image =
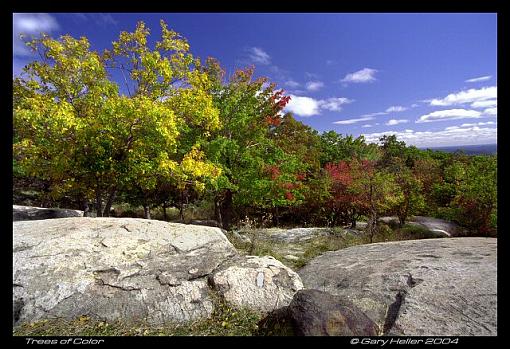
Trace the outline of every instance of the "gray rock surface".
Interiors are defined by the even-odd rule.
[[[344,297],[336,296],[317,290],[301,290],[295,294],[291,303],[287,306],[279,309],[271,313],[259,322],[259,334],[264,335],[280,335],[315,336],[374,336],[378,335],[378,326],[350,301]]]
[[[230,261],[209,277],[210,282],[220,295],[229,302],[261,311],[266,312],[288,305],[297,291],[303,288],[301,280],[296,273],[271,256],[258,257],[254,256],[246,256],[239,259]],[[254,279],[257,282],[249,282]]]
[[[434,232],[450,237],[460,236],[465,234],[465,229],[457,225],[456,223],[441,219],[431,217],[415,216],[408,223],[422,226]]]
[[[43,208],[28,206],[13,205],[13,221],[38,220],[59,218],[76,217],[83,217],[84,212],[79,210],[64,209],[54,208]]]
[[[453,222],[441,219],[431,217],[419,216],[413,216],[408,218],[406,224],[418,226],[428,229],[434,237],[449,237],[462,236],[466,234],[466,230]],[[398,224],[398,218],[394,216],[388,216],[384,217],[380,217],[378,220],[388,224],[392,221]]]
[[[71,319],[83,315],[105,320],[144,321],[153,324],[161,324],[167,322],[185,322],[207,317],[213,312],[217,292],[208,280],[217,270],[222,272],[215,280],[236,281],[243,290],[243,297],[250,300],[239,303],[222,288],[217,290],[236,305],[254,305],[258,310],[271,292],[273,298],[286,299],[296,291],[286,288],[286,282],[271,283],[271,277],[284,279],[290,269],[274,263],[270,266],[267,258],[253,257],[247,262],[241,257],[219,228],[169,223],[160,221],[130,218],[87,218],[82,217],[18,222],[13,222],[13,307],[16,324],[54,317]],[[246,285],[257,285],[257,274],[267,265],[265,282],[258,290]],[[299,278],[294,273],[289,280],[298,284]],[[241,269],[236,273],[235,263],[239,263]],[[228,265],[230,269],[225,270],[222,265]]]
[[[301,243],[306,242],[310,240],[319,236],[326,236],[334,233],[331,228],[321,228],[313,227],[311,228],[296,228],[288,229],[276,228],[260,229],[250,232],[250,234],[255,236],[256,239],[271,241],[279,243]],[[242,236],[247,233],[241,230],[237,232]]]
[[[497,334],[497,238],[452,238],[403,241],[362,245],[326,253],[314,259],[298,272],[306,288],[316,289],[336,295],[347,297],[378,325],[382,334],[395,335],[440,336],[457,336],[464,335],[491,336]]]

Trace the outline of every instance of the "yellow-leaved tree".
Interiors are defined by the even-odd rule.
[[[208,92],[208,77],[199,71],[200,62],[190,54],[187,41],[161,21],[162,35],[152,48],[148,41],[149,29],[140,21],[133,33],[122,32],[111,50],[100,53],[91,50],[87,38],[76,39],[66,35],[54,40],[46,35],[26,42],[40,57],[25,67],[23,74],[14,79],[13,103],[14,135],[13,145],[15,160],[24,173],[50,181],[56,197],[72,190],[79,192],[85,202],[94,198],[98,216],[108,215],[118,193],[134,191],[145,193],[154,189],[158,183],[185,184],[202,188],[204,183],[219,176],[219,170],[198,153],[201,140],[208,136],[208,132],[219,128],[218,113]],[[189,169],[189,159],[193,158],[199,171]],[[121,83],[115,82],[114,77],[120,78]]]

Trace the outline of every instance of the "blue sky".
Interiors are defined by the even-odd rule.
[[[17,38],[19,33],[34,34],[45,32],[55,37],[64,34],[89,37],[93,49],[101,50],[110,47],[121,31],[133,31],[137,21],[143,20],[152,31],[152,40],[158,39],[160,33],[159,20],[164,19],[170,27],[188,39],[193,54],[205,60],[208,56],[216,57],[229,72],[253,64],[256,76],[266,76],[293,98],[287,107],[297,119],[321,132],[329,130],[356,136],[363,134],[368,141],[375,141],[384,134],[396,134],[399,139],[421,147],[497,143],[497,14],[332,14],[234,14],[206,13],[202,14],[128,13],[79,13],[44,14],[13,14],[13,75],[19,74],[24,65],[34,58]]]

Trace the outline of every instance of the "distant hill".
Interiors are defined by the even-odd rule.
[[[485,144],[483,145],[463,145],[455,146],[433,147],[426,147],[420,149],[429,149],[435,151],[440,151],[452,153],[458,151],[462,151],[466,154],[469,155],[492,154],[497,154],[497,144]]]

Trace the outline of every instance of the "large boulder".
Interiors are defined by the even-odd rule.
[[[78,210],[65,209],[53,208],[43,208],[28,206],[13,205],[13,221],[39,220],[48,219],[60,218],[77,217],[83,217],[85,212]]]
[[[271,256],[258,257],[254,256],[245,256],[227,263],[220,267],[209,279],[215,290],[226,300],[232,303],[258,310],[258,311],[267,312],[277,309],[290,303],[295,293],[304,287],[298,275]],[[246,280],[256,280],[256,282],[246,282]]]
[[[268,264],[266,258],[252,257],[245,262],[246,257],[241,257],[219,228],[171,223],[160,221],[131,218],[87,218],[83,217],[19,222],[13,222],[13,311],[16,324],[54,317],[71,319],[83,315],[104,320],[145,321],[151,324],[180,323],[208,317],[213,312],[218,292],[235,306],[257,305],[253,309],[269,308],[261,305],[267,300],[268,287],[274,298],[281,299],[280,306],[287,305],[300,284],[299,279],[291,270],[282,265]],[[232,278],[225,274],[224,265],[234,269],[237,262],[243,271],[235,274],[236,282],[243,287],[244,299],[250,299],[236,304],[236,297],[229,297],[220,280],[224,277],[232,283]],[[265,281],[260,287],[259,274],[262,269]],[[221,272],[220,277],[214,278],[215,272]],[[210,280],[216,280],[217,289]],[[291,275],[286,281],[284,275]],[[271,298],[271,307],[275,304]],[[263,270],[265,264],[268,270]]]
[[[301,290],[295,294],[293,299],[289,306],[283,307],[272,312],[259,322],[259,333],[262,335],[270,335],[325,336],[374,336],[378,335],[378,326],[369,318],[355,305],[345,297],[335,296],[329,294],[318,290]]]
[[[380,333],[390,335],[441,336],[484,335],[497,335],[497,240],[493,238],[452,238],[450,239],[432,239],[379,243],[356,246],[332,252],[328,252],[314,259],[298,272],[306,288],[316,289],[348,298],[379,326]]]

